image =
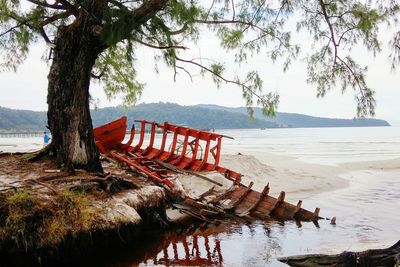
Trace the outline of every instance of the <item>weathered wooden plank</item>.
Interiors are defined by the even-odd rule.
[[[248,208],[244,210],[240,211],[239,210],[235,210],[235,212],[239,217],[243,217],[249,215],[251,211],[255,209],[258,206],[265,196],[267,196],[269,192],[269,182],[264,188],[262,192],[262,193],[257,195],[257,199],[252,205],[248,206]]]

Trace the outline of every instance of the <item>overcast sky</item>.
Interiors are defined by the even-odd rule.
[[[286,73],[282,72],[281,64],[274,64],[262,53],[246,65],[238,66],[232,61],[232,56],[219,49],[217,40],[208,36],[189,48],[189,54],[218,59],[226,63],[228,77],[235,75],[245,75],[246,71],[252,69],[258,69],[264,81],[265,91],[269,90],[280,93],[280,103],[277,111],[300,113],[323,117],[346,118],[354,118],[356,107],[352,90],[342,94],[339,89],[328,92],[324,98],[316,98],[316,87],[306,83],[306,65],[300,60],[294,63]],[[172,70],[160,65],[159,74],[154,73],[153,50],[145,48],[137,51],[137,62],[138,80],[147,84],[139,103],[162,102],[174,102],[182,105],[207,104],[215,104],[233,107],[245,105],[240,88],[223,84],[218,90],[208,77],[195,76],[193,82],[182,72],[175,83]],[[0,73],[1,94],[0,99],[0,106],[19,109],[46,110],[47,81],[48,65],[41,59],[44,52],[44,44],[40,43],[32,47],[30,55],[16,73]],[[393,125],[400,125],[400,92],[399,88],[400,80],[400,70],[391,73],[387,50],[375,57],[362,49],[358,49],[353,54],[364,64],[369,65],[367,80],[370,87],[376,90],[376,98],[377,102],[376,117],[387,120]],[[107,100],[100,85],[92,83],[91,92],[92,97],[97,100],[98,107],[114,106],[121,103],[121,99]],[[300,40],[303,49],[307,49],[307,40]]]

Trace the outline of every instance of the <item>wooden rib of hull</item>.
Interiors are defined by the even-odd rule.
[[[95,140],[100,152],[135,169],[142,175],[149,178],[156,183],[165,186],[176,201],[181,198],[180,203],[184,206],[181,210],[193,217],[207,221],[214,217],[226,214],[232,214],[240,217],[251,216],[262,218],[268,218],[272,217],[279,220],[314,221],[320,220],[318,207],[313,213],[301,208],[301,200],[296,206],[284,201],[285,195],[283,190],[277,198],[269,195],[269,185],[266,185],[262,193],[251,189],[253,182],[246,186],[240,183],[242,174],[219,166],[221,143],[222,135],[174,125],[167,122],[161,125],[154,122],[141,121],[141,130],[138,144],[131,146],[136,131],[133,125],[131,132],[131,137],[127,144],[121,144],[125,137],[127,126],[127,118],[123,117],[117,120],[94,129]],[[210,189],[198,199],[193,199],[189,197],[182,198],[176,191],[174,183],[169,178],[186,169],[195,174],[200,171],[217,171],[234,182],[231,188],[215,196],[206,203],[202,199],[215,191]],[[156,128],[164,130],[160,149],[154,146]],[[203,158],[196,158],[200,140],[207,142]],[[183,149],[180,153],[174,151],[177,143],[178,136],[184,136]],[[149,144],[143,148],[145,136],[146,124],[151,124]],[[168,146],[166,142],[168,133],[173,131],[173,139],[170,152],[165,150]],[[193,155],[188,157],[185,150],[192,149]],[[217,141],[216,145],[211,148],[211,141]],[[209,155],[211,155],[213,161],[208,163]],[[195,138],[189,142],[190,137]]]
[[[291,204],[284,201],[281,201],[277,198],[267,195],[263,195],[259,192],[253,190],[249,191],[248,187],[241,185],[226,194],[216,202],[216,205],[224,209],[231,209],[235,215],[242,215],[243,212],[257,203],[257,206],[249,212],[249,215],[263,218],[272,217],[276,219],[284,221],[285,220],[314,221],[320,219],[321,217],[314,213]],[[231,205],[241,198],[245,193],[245,197],[233,207]]]

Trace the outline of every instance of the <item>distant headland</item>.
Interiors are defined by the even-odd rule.
[[[119,117],[126,115],[131,123],[136,119],[143,119],[160,122],[168,121],[175,124],[188,126],[201,129],[237,129],[272,128],[280,128],[329,127],[360,127],[383,126],[391,126],[387,121],[379,119],[342,119],[315,117],[301,114],[277,112],[276,117],[270,118],[263,116],[260,108],[254,108],[254,119],[250,120],[245,107],[234,108],[215,105],[208,105],[204,104],[192,106],[184,106],[172,103],[152,103],[148,104],[139,104],[133,107],[109,107],[92,110],[92,117],[94,126],[106,123]],[[18,110],[0,107],[0,131],[37,131],[46,129],[47,119],[46,112],[41,112],[26,110]]]

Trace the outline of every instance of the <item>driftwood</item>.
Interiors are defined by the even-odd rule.
[[[400,239],[397,243],[390,247],[385,249],[373,249],[360,252],[348,252],[346,251],[339,254],[333,255],[316,254],[312,255],[306,255],[287,257],[279,258],[278,260],[291,266],[350,266],[364,267],[375,266],[381,266],[400,267]]]
[[[173,165],[163,162],[153,159],[153,161],[157,163],[163,167],[169,170],[171,170],[177,173],[192,175],[202,179],[210,182],[217,185],[222,187],[224,185],[208,177],[192,171],[184,169],[180,169],[177,167]]]

